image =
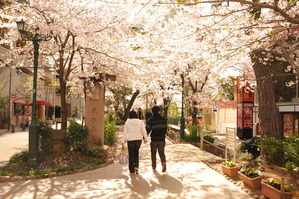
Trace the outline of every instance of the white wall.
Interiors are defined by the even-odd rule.
[[[216,132],[219,134],[225,134],[226,132],[226,128],[227,126],[232,127],[236,127],[237,121],[237,109],[231,108],[220,108],[222,109],[218,109],[217,112],[213,112],[215,113],[215,118]]]

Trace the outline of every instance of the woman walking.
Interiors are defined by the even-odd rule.
[[[147,143],[147,134],[144,123],[139,119],[138,118],[137,113],[134,111],[130,111],[129,115],[129,119],[126,122],[124,126],[124,132],[122,142],[122,150],[124,150],[124,145],[127,140],[129,159],[129,169],[131,174],[138,174],[139,162],[139,149],[141,145],[143,139],[144,139],[144,143]]]

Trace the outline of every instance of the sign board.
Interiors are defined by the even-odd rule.
[[[235,158],[236,154],[236,128],[232,127],[226,127],[226,138],[225,155],[225,161],[227,161],[227,157],[228,149],[229,147],[233,152],[234,159],[233,160],[235,163],[236,156]]]
[[[253,103],[238,103],[237,108],[237,127],[240,129],[252,129],[253,127]]]
[[[11,94],[11,98],[14,99],[17,97],[17,96],[13,94],[12,96]]]
[[[237,80],[237,102],[253,102],[254,100],[254,94],[253,90],[255,90],[249,85],[251,84],[242,77],[238,77]]]

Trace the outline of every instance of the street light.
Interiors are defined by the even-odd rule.
[[[12,64],[13,64],[11,60],[11,65],[9,71],[9,92],[8,101],[9,107],[8,105],[9,109],[8,108],[9,112],[8,128],[7,130],[8,132],[10,131],[10,127],[12,123],[12,116],[11,109],[12,111],[11,106],[11,92],[12,88],[11,90],[12,84]],[[14,129],[12,127],[12,133],[14,133]]]
[[[180,136],[182,140],[185,136],[185,124],[184,109],[184,73],[181,74],[182,84],[182,98],[181,111],[180,126]]]
[[[44,41],[49,41],[52,37],[49,35],[43,35],[36,32],[32,33],[28,31],[26,31],[25,27],[25,23],[22,18],[22,20],[17,22],[16,21],[18,30],[21,35],[21,38],[25,41],[32,41],[34,48],[34,58],[33,63],[34,61],[33,84],[33,90],[32,111],[32,117],[31,124],[29,128],[29,161],[32,162],[36,162],[38,157],[38,140],[39,128],[37,122],[36,104],[37,76],[38,61],[39,51],[39,42]],[[39,30],[38,26],[35,30],[35,32]]]

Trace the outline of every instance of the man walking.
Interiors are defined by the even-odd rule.
[[[166,119],[162,116],[160,114],[160,109],[158,106],[154,106],[152,109],[153,116],[148,120],[148,123],[151,129],[151,145],[150,143],[151,149],[151,153],[152,167],[154,171],[156,168],[156,156],[157,150],[160,157],[161,162],[162,166],[162,172],[166,172],[166,160],[165,153],[164,151],[166,142],[165,141],[165,137],[167,129],[167,123]]]

